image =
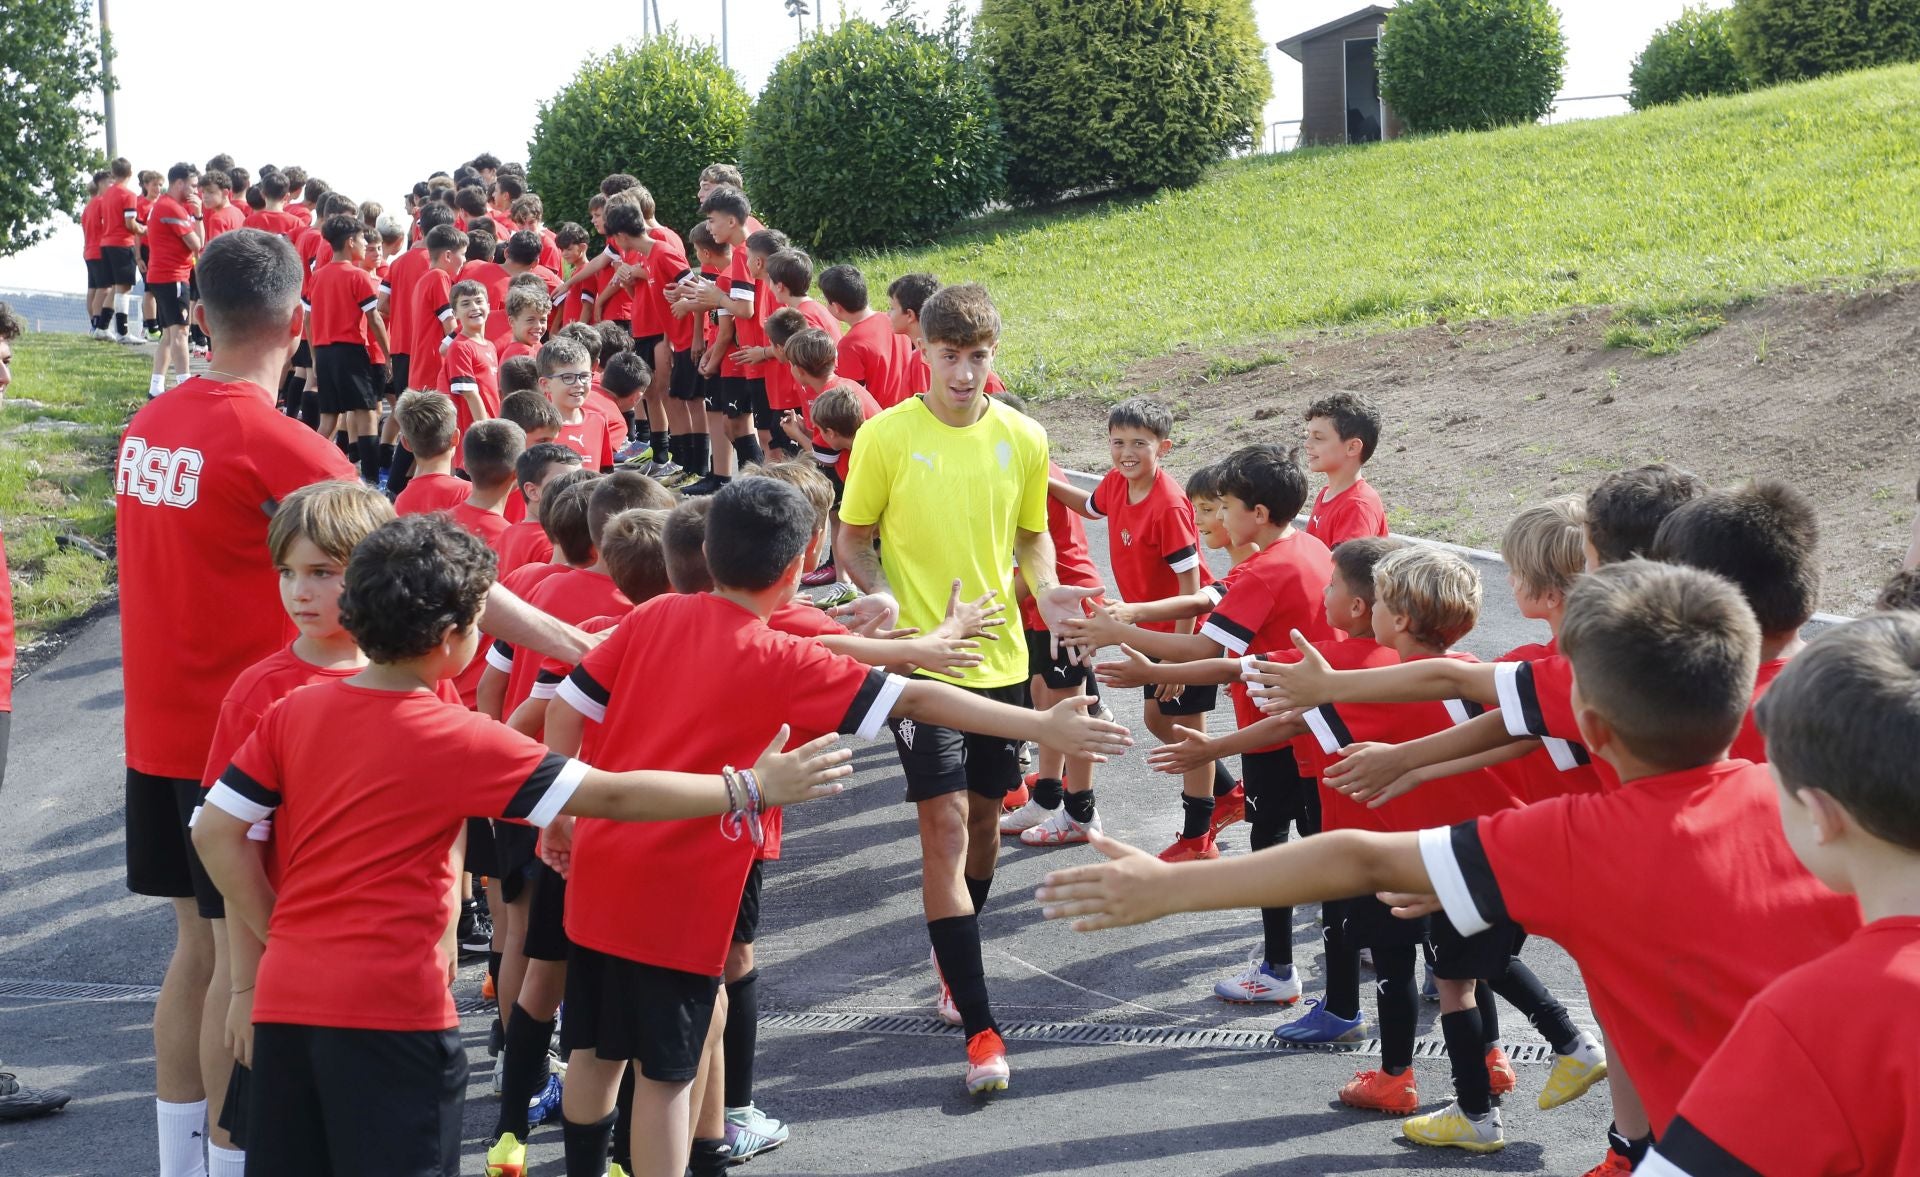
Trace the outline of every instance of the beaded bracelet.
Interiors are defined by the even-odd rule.
[[[765,837],[760,815],[764,808],[764,799],[760,791],[756,773],[751,769],[740,770],[740,775],[748,796],[749,802],[746,812],[746,819],[749,832],[755,846],[763,846]]]
[[[737,818],[742,808],[741,797],[741,791],[735,769],[730,765],[725,765],[721,772],[723,783],[728,795],[728,815]]]

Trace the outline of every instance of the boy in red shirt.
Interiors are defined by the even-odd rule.
[[[818,329],[837,342],[841,328],[824,305],[809,296],[812,277],[812,260],[804,251],[788,247],[769,256],[763,266],[769,290],[779,309],[763,323],[772,357],[767,372],[767,405],[777,424],[772,444],[795,455],[806,440],[794,438],[785,427],[794,410],[803,410],[811,398],[805,395],[787,368],[787,361],[778,349],[785,339],[776,342],[771,323],[781,310],[791,310],[801,315],[801,325]],[[784,337],[790,338],[797,330],[787,330]]]
[[[1324,475],[1328,481],[1316,494],[1306,530],[1331,549],[1349,538],[1388,535],[1385,509],[1378,495],[1365,480],[1361,469],[1376,451],[1380,430],[1379,411],[1366,399],[1351,393],[1339,393],[1314,401],[1307,410],[1304,449],[1309,471]]]
[[[843,486],[848,472],[854,435],[859,426],[844,413],[830,410],[829,414],[840,427],[852,426],[845,433],[837,430],[830,439],[814,414],[821,397],[831,390],[845,390],[841,400],[851,396],[861,422],[883,411],[876,398],[860,384],[835,372],[836,344],[826,332],[810,327],[791,336],[782,347],[787,358],[790,375],[808,404],[807,417],[813,421],[813,430],[809,437],[818,464],[832,473],[837,485]]]
[[[467,499],[471,484],[453,475],[453,452],[459,437],[456,410],[449,398],[438,392],[414,390],[402,395],[397,403],[395,413],[402,443],[413,456],[413,474],[402,491],[394,498],[396,512],[402,516],[447,510]]]
[[[265,206],[263,210],[249,213],[243,223],[243,227],[261,230],[291,240],[295,232],[308,226],[308,220],[298,212],[288,210],[286,203],[289,192],[289,180],[284,172],[262,171],[258,184]]]
[[[603,215],[609,249],[617,247],[630,262],[629,280],[634,286],[635,319],[633,353],[648,365],[649,378],[643,396],[653,462],[666,462],[669,433],[689,436],[705,429],[697,407],[697,386],[686,381],[675,384],[669,376],[691,361],[690,353],[697,324],[691,316],[673,314],[666,293],[691,274],[686,252],[677,235],[651,222],[651,197],[641,190],[641,197],[610,201]],[[644,312],[649,330],[642,336],[640,316]]]
[[[544,290],[537,287],[511,286],[508,291],[506,310],[509,333],[508,341],[498,354],[502,363],[511,358],[522,355],[533,356],[540,348],[553,304]]]
[[[1912,767],[1920,732],[1920,620],[1898,613],[1853,622],[1823,634],[1791,662],[1756,707],[1778,787],[1778,806],[1787,841],[1802,864],[1833,891],[1856,896],[1868,922],[1845,943],[1776,979],[1753,997],[1725,1039],[1694,1078],[1655,1150],[1637,1170],[1658,1177],[1705,1177],[1712,1174],[1890,1174],[1920,1171],[1920,1075],[1910,1033],[1920,984],[1920,824]],[[1829,1017],[1834,1010],[1873,1011],[1838,1041]],[[1767,1114],[1792,1107],[1799,1115]]]
[[[445,354],[451,348],[451,338],[459,332],[451,303],[452,276],[460,269],[468,243],[467,234],[446,223],[428,231],[425,238],[427,265],[407,296],[411,299],[411,324],[409,389],[438,390],[443,387],[442,371]]]
[[[314,272],[307,295],[308,320],[320,400],[320,436],[332,440],[336,425],[344,427],[350,450],[358,454],[362,480],[375,486],[379,479],[378,408],[384,382],[376,378],[372,354],[385,351],[388,341],[386,326],[378,309],[378,281],[366,268],[367,249],[362,223],[352,215],[336,214],[324,221],[321,231],[334,259]]]
[[[462,441],[470,492],[467,498],[449,509],[449,516],[466,530],[482,539],[498,558],[501,542],[510,525],[504,515],[505,502],[515,485],[516,463],[525,449],[525,435],[518,425],[503,419],[494,418],[478,422],[468,429]]]
[[[765,399],[762,311],[769,308],[769,296],[761,292],[763,261],[786,239],[760,237],[762,249],[757,254],[750,244],[764,230],[752,216],[747,196],[736,188],[721,187],[710,192],[700,205],[711,240],[728,248],[727,270],[717,280],[689,285],[697,304],[719,312],[717,333],[700,360],[700,372],[706,379],[706,422],[710,470],[687,489],[692,493],[710,493],[726,483],[735,469],[762,461],[764,456],[756,431],[755,410]]]
[[[101,256],[100,235],[101,197],[110,180],[110,173],[105,170],[95,171],[88,187],[88,199],[79,220],[83,236],[83,257],[87,276],[88,310],[91,338],[105,340],[112,338],[105,327],[111,320],[111,275]]]
[[[491,581],[492,558],[479,541],[442,520],[401,518],[362,541],[347,572],[341,619],[373,663],[353,678],[302,691],[269,713],[210,793],[193,838],[236,919],[266,942],[255,997],[250,1123],[273,1126],[251,1143],[255,1168],[274,1173],[456,1169],[467,1064],[447,980],[453,967],[440,942],[451,919],[452,847],[467,816],[496,816],[544,826],[565,813],[623,821],[676,820],[731,811],[749,818],[761,807],[832,793],[846,757],[820,742],[795,754],[762,756],[755,768],[758,802],[716,776],[646,772],[609,774],[556,755],[512,730],[439,701],[433,686],[471,655],[477,640],[474,622]],[[247,842],[250,825],[273,816],[273,878]],[[356,958],[343,970],[337,930],[344,922],[362,935]],[[387,739],[341,743],[342,731],[381,731]]]
[[[841,357],[838,373],[867,387],[884,408],[896,404],[907,397],[907,370],[912,346],[906,338],[896,335],[887,316],[871,309],[866,281],[857,268],[843,264],[830,267],[820,274],[817,281],[829,313],[846,328],[840,341]]]
[[[131,344],[139,341],[128,331],[126,305],[136,273],[136,245],[146,230],[139,216],[139,196],[132,187],[133,167],[126,158],[117,158],[109,165],[110,176],[99,197],[99,242],[101,260],[111,283],[107,293],[103,325],[112,341]]]
[[[459,331],[447,351],[442,376],[442,391],[452,399],[457,411],[459,429],[462,434],[474,422],[497,416],[499,410],[498,357],[484,333],[490,305],[486,288],[478,281],[464,279],[451,286],[449,300]],[[456,453],[455,464],[461,463]]]
[[[548,563],[553,557],[553,545],[540,522],[540,511],[546,486],[556,478],[581,468],[580,456],[571,449],[556,442],[542,442],[528,445],[516,463],[515,481],[525,504],[526,516],[519,522],[511,524],[501,543],[499,550],[503,578],[521,566]]]
[[[556,440],[580,455],[585,468],[595,471],[611,470],[614,448],[612,426],[599,409],[587,403],[592,379],[591,361],[583,349],[571,338],[557,337],[541,347],[537,360],[541,392],[557,410],[561,427]]]
[[[202,783],[209,790],[271,707],[300,686],[348,677],[367,666],[367,659],[339,621],[342,576],[355,545],[395,515],[385,497],[360,483],[329,481],[301,488],[280,503],[268,528],[268,550],[279,577],[281,604],[300,635],[287,647],[252,665],[235,679],[221,705]],[[263,944],[243,928],[227,926],[222,898],[203,870],[195,870],[193,880],[199,912],[212,923],[214,967],[203,1013],[203,1072],[206,1076],[209,1177],[241,1177],[244,1168],[246,1068],[251,1056],[252,988]],[[219,1037],[231,1027],[239,1039],[229,1051]],[[271,833],[265,825],[255,833],[256,844],[264,845]]]
[[[1168,867],[1110,841],[1101,848],[1120,862],[1051,874],[1039,892],[1048,918],[1079,917],[1083,929],[1137,922],[1171,911],[1390,893],[1421,896],[1467,937],[1508,919],[1560,943],[1580,966],[1610,1049],[1632,1076],[1656,1134],[1666,1133],[1684,1089],[1726,1035],[1746,1001],[1781,973],[1841,943],[1860,926],[1859,904],[1828,891],[1796,861],[1781,830],[1778,793],[1765,768],[1723,758],[1751,698],[1761,636],[1750,609],[1724,580],[1695,570],[1632,559],[1583,576],[1570,595],[1561,640],[1575,680],[1574,713],[1586,747],[1614,764],[1624,787],[1606,794],[1565,796],[1454,826],[1411,833],[1336,832],[1230,862]]]
[[[1110,562],[1121,598],[1128,602],[1145,602],[1195,594],[1214,580],[1199,552],[1191,504],[1160,464],[1171,448],[1172,412],[1153,398],[1137,397],[1118,404],[1110,411],[1108,431],[1114,467],[1090,494],[1063,480],[1050,480],[1050,493],[1081,515],[1107,522]],[[1215,842],[1215,797],[1230,794],[1235,784],[1222,765],[1197,769],[1183,777],[1181,831],[1165,852],[1171,861],[1219,855]],[[1205,717],[1215,706],[1216,690],[1212,685],[1184,688],[1177,684],[1153,684],[1145,690],[1145,724],[1163,743],[1179,741],[1186,730],[1205,728]],[[1198,621],[1147,621],[1142,627],[1176,635],[1193,635]],[[1216,652],[1210,642],[1201,642],[1188,657],[1206,657]]]
[[[159,396],[165,390],[167,373],[171,370],[175,387],[189,377],[187,337],[189,285],[194,259],[202,247],[196,192],[198,172],[191,164],[179,163],[168,169],[168,190],[153,206],[146,234],[149,246],[148,276],[156,301],[156,315],[163,337],[155,353],[148,397]]]
[[[927,680],[904,680],[767,627],[766,618],[795,594],[813,529],[813,512],[799,491],[769,479],[745,479],[724,488],[713,498],[705,550],[715,592],[658,598],[637,609],[571,673],[547,714],[547,740],[556,748],[578,746],[586,722],[597,723],[596,756],[613,765],[638,757],[641,730],[675,730],[687,736],[660,750],[670,767],[731,763],[783,716],[798,736],[832,728],[874,738],[890,715],[1050,744],[1076,755],[1097,755],[1126,746],[1121,730],[1065,705],[1044,716]],[[550,830],[548,853],[568,856],[570,879],[565,929],[576,947],[570,963],[563,1045],[571,1058],[563,1107],[569,1168],[598,1173],[605,1162],[616,1090],[628,1060],[638,1060],[632,1131],[638,1172],[666,1172],[683,1166],[692,1149],[689,1099],[700,1056],[720,1028],[721,978],[760,829],[702,820],[666,826],[641,839],[607,821],[578,822],[570,838]],[[750,680],[766,707],[738,724],[699,724]],[[696,672],[665,681],[655,671],[666,659]],[[711,1151],[695,1157],[696,1173],[715,1170]],[[672,887],[673,903],[634,900]]]

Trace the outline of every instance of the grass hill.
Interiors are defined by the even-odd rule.
[[[879,299],[888,278],[914,269],[988,284],[1008,324],[1001,364],[1012,387],[1031,395],[1111,384],[1130,361],[1175,351],[1231,349],[1332,325],[1405,327],[1449,319],[1520,316],[1574,306],[1608,304],[1621,308],[1607,340],[1661,353],[1716,325],[1725,310],[1775,287],[1870,283],[1920,266],[1920,68],[1905,65],[1595,121],[1413,139],[1362,147],[1317,148],[1226,163],[1193,189],[992,216],[928,248],[860,258]]]

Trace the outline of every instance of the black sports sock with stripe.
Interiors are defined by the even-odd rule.
[[[983,913],[993,881],[992,874],[983,879],[967,875],[962,875],[974,909],[974,914],[977,916]]]
[[[1226,768],[1223,761],[1216,760],[1214,764],[1213,793],[1215,797],[1224,796],[1232,791],[1236,783],[1230,772]]]
[[[1564,1005],[1557,1000],[1524,962],[1514,957],[1502,975],[1486,982],[1491,989],[1521,1012],[1557,1053],[1565,1054],[1573,1050],[1578,1041],[1579,1033]]]
[[[1209,832],[1215,808],[1215,800],[1212,796],[1199,798],[1183,795],[1182,800],[1183,817],[1182,837],[1188,839],[1200,838]]]
[[[730,1108],[745,1106],[753,1102],[755,1053],[757,1049],[757,1021],[758,1015],[757,986],[758,974],[755,968],[736,981],[726,983],[728,1007],[723,1035],[724,1083],[724,1103]]]
[[[690,1177],[716,1177],[727,1172],[731,1162],[731,1151],[725,1139],[695,1139],[692,1143],[690,1162],[687,1172]]]
[[[997,1028],[992,1018],[985,977],[977,915],[947,917],[930,921],[927,926],[937,962],[962,1020],[965,1033],[969,1039],[983,1031]]]
[[[1084,824],[1092,820],[1095,810],[1095,799],[1094,790],[1090,788],[1081,793],[1064,793],[1064,805],[1068,815],[1072,820]]]
[[[618,1112],[597,1121],[583,1124],[562,1118],[561,1126],[565,1153],[566,1177],[604,1177],[608,1171],[608,1150]]]
[[[1457,1101],[1462,1111],[1473,1116],[1485,1115],[1490,1109],[1490,1078],[1485,1057],[1485,1041],[1479,1009],[1468,1009],[1440,1015],[1440,1021],[1449,1057]]]
[[[510,1131],[523,1141],[529,1131],[528,1114],[530,1102],[540,1095],[548,1075],[548,1048],[552,1040],[554,1022],[538,1022],[522,1007],[515,1004],[507,1021],[504,1048],[500,1064],[502,1078],[499,1110],[494,1137]]]
[[[1030,799],[1040,807],[1049,810],[1057,810],[1062,803],[1064,792],[1064,782],[1057,778],[1039,777],[1030,790]]]
[[[765,461],[764,453],[756,435],[752,433],[733,439],[732,445],[737,459],[736,468],[742,470],[749,465],[763,465]]]
[[[1383,1070],[1398,1075],[1411,1066],[1416,1032],[1418,997],[1415,979],[1415,952],[1413,946],[1374,947],[1377,1013]]]

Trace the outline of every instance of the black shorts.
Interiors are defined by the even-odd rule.
[[[633,337],[633,350],[648,362],[649,368],[653,366],[658,344],[664,341],[666,337],[662,334],[655,334]]]
[[[464,861],[464,868],[467,873],[488,878],[500,878],[498,861],[491,823],[484,818],[468,818],[466,824],[467,836]]]
[[[538,862],[537,849],[539,832],[536,827],[509,821],[495,821],[491,823],[495,873],[488,876],[500,880],[503,899],[509,903],[517,902],[523,895],[532,875],[532,868]]]
[[[232,1067],[221,1112],[216,1125],[228,1133],[234,1148],[242,1150],[246,1149],[248,1130],[247,1108],[251,1098],[251,1070],[236,1060]]]
[[[752,864],[746,880],[732,938],[734,943],[751,945],[755,940],[760,921],[763,878],[763,860],[756,859]]]
[[[826,477],[833,488],[834,494],[834,508],[836,512],[843,500],[845,487],[844,479],[839,474],[837,460],[830,463],[820,463],[818,459],[822,451],[816,448],[814,452],[817,469]]]
[[[336,414],[376,409],[378,405],[383,381],[379,379],[365,347],[356,343],[331,343],[316,347],[315,365],[321,413]]]
[[[1025,630],[1025,639],[1027,647],[1029,677],[1039,677],[1046,687],[1056,690],[1068,690],[1089,685],[1092,681],[1090,667],[1085,664],[1075,665],[1068,657],[1067,648],[1062,645],[1057,656],[1053,651],[1052,634],[1046,630]]]
[[[410,372],[410,357],[406,354],[395,354],[389,357],[389,375],[387,385],[387,395],[396,398],[407,390],[407,382]]]
[[[1322,906],[1322,917],[1328,929],[1344,948],[1391,948],[1421,945],[1427,941],[1430,931],[1428,918],[1402,919],[1393,915],[1391,908],[1372,895],[1325,902]]]
[[[194,872],[204,873],[192,849],[188,834],[189,819],[204,797],[199,779],[157,777],[128,767],[125,778],[127,887],[132,893],[165,898],[195,898]],[[209,881],[205,887],[218,898]]]
[[[101,261],[109,278],[108,285],[130,287],[135,281],[137,274],[135,251],[133,246],[103,246],[101,248]]]
[[[668,393],[671,398],[684,401],[703,400],[704,392],[698,366],[690,350],[677,350],[671,352]]]
[[[601,1059],[610,1061],[635,1060],[643,1077],[659,1082],[685,1083],[695,1079],[721,981],[718,976],[705,976],[638,962],[576,946],[570,959],[565,991],[566,1016],[562,1025],[561,1046],[563,1055],[578,1049],[591,1049]]]
[[[148,244],[143,241],[138,245],[138,264],[143,283],[150,263],[150,253]]]
[[[192,301],[199,301],[200,295],[197,282],[197,266],[189,272],[188,286],[189,296]]]
[[[782,411],[773,409],[768,401],[767,384],[765,378],[742,378],[747,390],[746,397],[756,430],[780,433],[780,419]]]
[[[249,1139],[247,1167],[253,1172],[298,1177],[350,1173],[384,1177],[453,1177],[458,1174],[468,1063],[459,1030],[393,1031],[256,1023],[248,1121],[271,1128]]]
[[[147,287],[155,300],[155,314],[158,325],[164,329],[170,327],[181,328],[187,325],[190,296],[187,284],[182,282],[163,282]]]
[[[751,409],[751,399],[747,381],[743,377],[718,375],[705,380],[705,401],[708,411],[722,413],[731,419],[747,415]]]
[[[530,959],[554,962],[568,961],[572,945],[565,932],[564,919],[566,888],[566,879],[544,863],[536,860],[530,871],[527,929],[523,944],[523,954]]]
[[[907,782],[906,801],[918,803],[963,790],[993,798],[1002,798],[1022,780],[1018,757],[1019,741],[896,718],[889,720]],[[1026,684],[1018,683],[1007,686],[987,688],[959,687],[979,696],[1018,707],[1028,707]]]
[[[1462,936],[1449,919],[1443,917],[1431,921],[1430,937],[1433,948],[1433,967],[1436,978],[1451,980],[1481,980],[1497,977],[1504,972],[1517,952],[1524,934],[1518,925],[1508,920],[1497,921],[1493,926],[1472,936]]]
[[[1183,716],[1208,714],[1215,708],[1217,697],[1217,686],[1213,684],[1189,684],[1177,699],[1159,701],[1158,705],[1162,714]],[[1155,700],[1155,686],[1149,685],[1143,688],[1143,698],[1150,703]]]
[[[603,321],[615,324],[620,330],[631,335],[631,319],[610,319]]]
[[[289,363],[290,368],[303,369],[310,367],[312,363],[312,354],[307,340],[302,338],[298,343]]]
[[[113,285],[110,272],[103,258],[87,258],[85,262],[87,277],[87,289],[91,291],[109,288]]]
[[[1284,841],[1289,825],[1296,827],[1300,837],[1318,833],[1321,827],[1321,813],[1318,782],[1299,773],[1294,753],[1289,746],[1272,751],[1242,754],[1241,761],[1247,821],[1256,827],[1273,830]]]

